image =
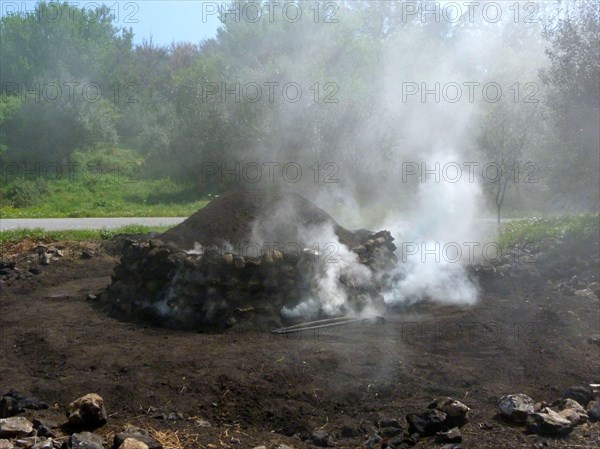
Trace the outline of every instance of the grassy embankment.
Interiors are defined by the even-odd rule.
[[[110,148],[93,152],[75,152],[71,164],[52,164],[20,166],[6,164],[2,169],[3,180],[0,184],[0,218],[59,218],[82,217],[150,217],[188,216],[208,203],[210,196],[203,197],[191,186],[175,182],[170,179],[153,179],[143,176],[143,159],[130,150]]]

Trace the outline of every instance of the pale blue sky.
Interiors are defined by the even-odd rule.
[[[134,43],[141,43],[143,39],[147,39],[152,36],[154,43],[167,45],[174,41],[188,41],[197,43],[204,39],[214,37],[220,24],[216,16],[210,12],[221,2],[196,0],[178,0],[174,1],[164,0],[73,0],[67,2],[73,6],[90,8],[103,3],[110,7],[115,13],[117,26],[121,27],[134,28]],[[2,0],[0,12],[3,15],[11,11],[30,11],[34,9],[37,1],[11,0]]]

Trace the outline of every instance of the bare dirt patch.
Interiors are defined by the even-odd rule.
[[[64,256],[41,267],[34,256],[35,242],[7,250],[7,254],[23,271],[35,266],[41,274],[4,283],[0,286],[0,389],[3,393],[12,388],[34,395],[50,404],[49,410],[26,412],[25,416],[41,418],[58,423],[65,422],[65,404],[91,391],[104,397],[110,422],[96,432],[109,439],[126,426],[135,425],[169,437],[183,447],[252,447],[261,443],[272,449],[283,443],[295,448],[314,447],[308,437],[315,428],[328,431],[337,447],[359,447],[375,432],[377,419],[395,418],[405,425],[405,414],[423,410],[434,396],[452,396],[471,407],[471,421],[462,429],[464,448],[533,448],[543,440],[497,418],[497,401],[502,395],[519,392],[552,403],[568,386],[598,383],[600,348],[589,339],[600,334],[598,297],[575,295],[560,288],[558,280],[531,283],[512,278],[483,293],[480,303],[471,308],[459,308],[425,303],[389,313],[385,324],[352,326],[285,336],[273,336],[267,328],[253,328],[218,334],[205,334],[168,330],[119,321],[101,312],[87,295],[100,293],[109,283],[111,273],[118,260],[111,244],[63,242]],[[546,439],[549,448],[593,448],[600,440],[600,424],[581,424],[565,439]],[[442,447],[430,439],[419,441],[417,448]],[[79,259],[82,249],[93,249],[96,255],[90,259]],[[597,272],[597,265],[591,265],[586,273]]]

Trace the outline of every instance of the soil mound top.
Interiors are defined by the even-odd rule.
[[[301,245],[313,243],[301,241],[300,230],[308,227],[331,224],[340,242],[348,246],[355,244],[358,238],[351,232],[338,225],[328,213],[300,195],[292,192],[255,190],[243,190],[220,196],[192,215],[182,223],[168,230],[158,238],[183,250],[193,249],[195,242],[204,246],[230,244],[235,245],[260,239],[278,244],[284,244],[288,242],[295,242]]]

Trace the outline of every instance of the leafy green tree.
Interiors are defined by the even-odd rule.
[[[558,133],[558,138],[551,164],[552,176],[552,189],[563,202],[563,207],[573,210],[584,208],[598,210],[600,203],[599,185],[600,139],[598,123],[600,123],[600,43],[600,3],[594,0],[581,0],[572,4],[572,8],[559,11],[544,29],[544,36],[548,42],[546,53],[550,61],[550,67],[541,71],[540,76],[543,82],[551,88],[548,105]]]

